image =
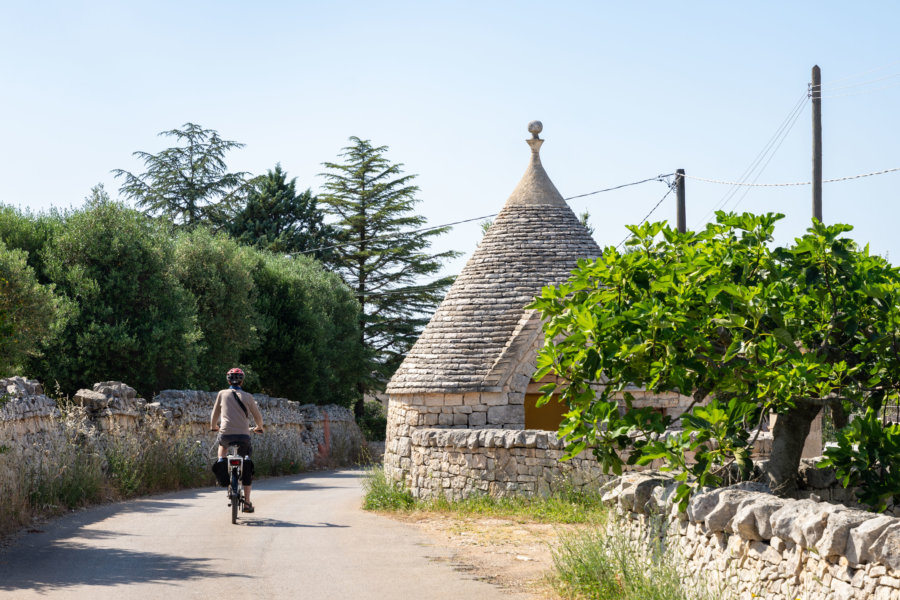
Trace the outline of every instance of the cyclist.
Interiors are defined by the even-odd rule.
[[[226,377],[229,387],[218,392],[210,420],[210,429],[219,432],[217,439],[218,445],[218,463],[224,462],[228,445],[238,443],[240,456],[250,457],[252,449],[250,435],[249,417],[252,416],[256,426],[253,431],[259,433],[264,431],[263,420],[258,406],[252,394],[241,389],[245,373],[237,367],[228,371]],[[253,513],[254,508],[250,501],[253,470],[252,461],[245,461],[242,477],[245,501],[243,512]],[[221,427],[218,425],[221,416]],[[223,473],[227,470],[221,469]]]

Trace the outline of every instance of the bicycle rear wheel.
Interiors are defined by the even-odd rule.
[[[231,496],[231,515],[232,523],[236,525],[240,501],[238,489],[238,478],[236,473],[233,472],[230,486]]]

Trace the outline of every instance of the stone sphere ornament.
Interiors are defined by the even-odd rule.
[[[528,131],[532,134],[535,139],[541,132],[543,128],[541,121],[537,120],[533,120],[528,125]]]

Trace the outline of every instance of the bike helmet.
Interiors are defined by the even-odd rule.
[[[237,368],[233,368],[227,372],[226,378],[229,384],[234,385],[239,385],[243,382],[244,378],[244,373],[241,369]]]

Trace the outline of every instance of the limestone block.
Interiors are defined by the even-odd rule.
[[[770,520],[772,534],[786,540],[790,540],[795,544],[805,547],[806,540],[804,530],[801,526],[801,521],[811,517],[809,525],[813,526],[818,522],[821,527],[819,534],[824,530],[824,522],[827,518],[827,514],[821,514],[817,503],[811,500],[799,500],[788,502],[781,508],[772,513]],[[815,533],[814,529],[810,532]]]
[[[821,459],[812,459],[806,458],[801,460],[798,471],[800,481],[807,487],[814,490],[823,490],[837,484],[834,470],[830,468],[824,469],[817,468],[816,463]]]
[[[631,501],[634,512],[642,514],[651,514],[656,503],[652,502],[654,491],[671,482],[671,479],[663,477],[642,477],[634,487],[629,490],[632,497]]]
[[[481,395],[481,403],[486,406],[490,407],[503,406],[507,406],[508,404],[507,399],[505,394],[495,393],[486,393]]]
[[[443,394],[425,394],[423,402],[424,406],[443,406],[445,403]]]
[[[520,406],[503,405],[501,406],[491,406],[487,412],[487,423],[491,424],[500,425],[513,422],[519,418],[523,408]]]
[[[845,550],[845,556],[851,565],[858,565],[872,561],[870,550],[880,535],[889,527],[894,527],[900,529],[900,522],[892,516],[874,516],[852,528],[849,532]]]
[[[900,571],[900,525],[891,525],[884,530],[870,549],[871,560],[879,563],[894,571]]]
[[[484,406],[482,401],[481,394],[477,393],[466,393],[463,397],[463,404],[470,406]]]
[[[759,496],[752,502],[747,502],[739,506],[731,522],[731,530],[747,540],[767,540],[773,537],[770,521],[771,515],[776,511],[785,506],[787,500],[771,496]]]
[[[91,390],[83,389],[77,391],[73,398],[75,404],[82,406],[91,410],[99,410],[108,406],[108,399],[105,394]]]
[[[708,513],[703,520],[708,531],[717,532],[732,532],[731,522],[739,508],[745,503],[750,503],[757,499],[757,494],[740,490],[727,488],[709,493],[718,495],[718,502]]]
[[[854,528],[868,520],[872,520],[874,515],[864,512],[847,510],[845,511],[830,513],[825,528],[820,538],[814,546],[819,555],[826,558],[844,556],[850,531]]]

